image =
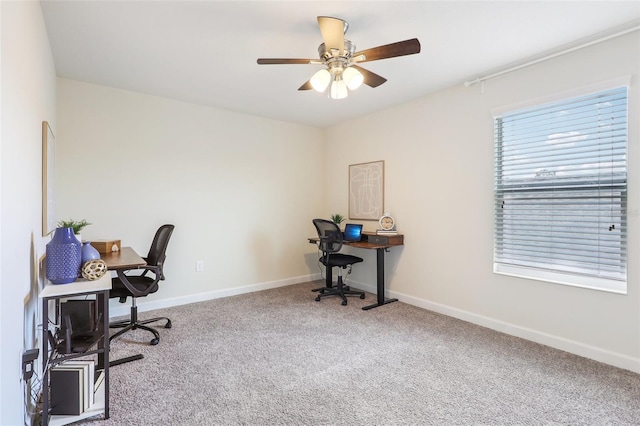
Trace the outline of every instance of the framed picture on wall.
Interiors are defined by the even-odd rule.
[[[56,229],[55,213],[55,184],[54,175],[55,167],[55,138],[48,121],[43,121],[42,124],[42,234],[44,237]]]
[[[349,218],[361,220],[377,220],[382,216],[384,209],[384,161],[375,161],[366,163],[354,164],[349,166]]]

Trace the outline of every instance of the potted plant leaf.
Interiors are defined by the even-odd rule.
[[[341,214],[335,214],[331,215],[331,220],[339,226],[345,219]]]
[[[82,243],[81,234],[82,229],[91,224],[85,219],[78,221],[70,219],[68,220],[63,220],[58,222],[57,225],[59,227],[68,228],[72,228],[75,235],[78,240]]]

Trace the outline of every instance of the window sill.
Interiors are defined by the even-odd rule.
[[[544,271],[531,268],[494,263],[494,268],[493,272],[497,274],[541,281],[550,283],[570,286],[613,293],[627,295],[627,280],[621,281],[596,277],[581,276],[550,271]]]

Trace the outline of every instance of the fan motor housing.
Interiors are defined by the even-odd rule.
[[[355,53],[356,47],[350,40],[344,39],[344,52],[341,56],[338,52],[338,55],[334,55],[331,50],[326,48],[325,43],[320,44],[318,48],[319,57],[323,62],[327,62],[332,59],[336,59],[340,58],[343,62],[347,62],[352,56]]]

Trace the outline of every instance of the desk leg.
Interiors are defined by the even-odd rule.
[[[390,303],[398,301],[399,300],[395,298],[391,299],[385,299],[385,283],[384,260],[384,255],[385,249],[383,248],[376,249],[377,265],[377,303],[363,307],[362,310],[367,310]]]
[[[44,426],[49,426],[49,413],[50,409],[49,404],[49,372],[48,368],[49,350],[48,346],[49,342],[48,330],[49,316],[48,307],[49,303],[49,299],[43,297],[42,302],[42,325],[43,329],[42,338],[42,358],[43,374],[42,393],[43,407],[42,420],[41,424]]]
[[[109,409],[110,401],[110,373],[109,369],[110,365],[109,356],[110,349],[109,322],[110,321],[109,314],[109,291],[97,294],[98,304],[102,304],[102,316],[103,322],[102,326],[103,334],[103,339],[100,345],[104,351],[98,355],[99,364],[101,363],[105,375],[104,382],[104,419],[109,419],[110,415]]]

